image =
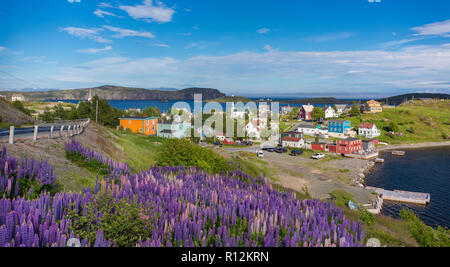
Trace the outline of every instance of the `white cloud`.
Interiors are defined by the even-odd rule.
[[[103,83],[108,82],[119,84],[124,84],[133,81],[134,86],[162,85],[178,87],[182,84],[194,84],[198,86],[212,86],[224,89],[233,88],[237,90],[245,90],[251,88],[261,93],[273,93],[273,88],[283,88],[283,92],[307,92],[314,93],[327,91],[351,94],[355,92],[366,92],[389,93],[393,90],[437,90],[450,91],[450,69],[450,44],[430,46],[412,46],[397,51],[375,50],[319,52],[321,51],[282,52],[277,50],[272,50],[268,53],[244,52],[220,56],[198,56],[180,60],[168,57],[158,58],[143,58],[135,59],[119,57],[113,58],[106,58],[67,68],[53,76],[54,80],[69,82]]]
[[[151,33],[149,32],[141,32],[133,30],[125,29],[116,27],[108,26],[105,25],[104,28],[116,33],[118,33],[112,36],[116,38],[131,37],[139,37],[150,38],[152,39],[156,37]]]
[[[349,38],[355,35],[355,33],[343,32],[339,33],[336,33],[328,34],[317,36],[310,38],[308,38],[314,42],[325,42],[339,40]]]
[[[156,43],[158,44],[152,44],[152,46],[160,47],[164,47],[165,48],[169,47],[169,45],[161,43]]]
[[[272,46],[268,45],[265,45],[264,48],[264,50],[271,51],[273,50]]]
[[[116,17],[118,16],[113,13],[106,11],[104,11],[100,9],[96,9],[96,11],[94,11],[94,14],[99,17],[103,18],[105,16],[112,16]]]
[[[262,34],[266,34],[271,31],[269,30],[271,29],[265,28],[260,28],[262,29],[258,29],[257,32],[257,33]]]
[[[7,48],[5,47],[0,46],[0,53],[1,53],[7,50]]]
[[[83,39],[90,39],[100,43],[111,43],[111,40],[109,40],[104,38],[99,35],[102,30],[103,32],[103,29],[99,28],[85,28],[71,27],[67,27],[65,28],[59,28],[60,31],[65,32],[73,36]]]
[[[113,6],[109,3],[108,3],[103,2],[99,4],[96,6],[103,8],[113,8]]]
[[[118,7],[128,13],[128,15],[135,19],[139,20],[143,20],[149,22],[155,21],[160,23],[164,23],[172,21],[173,16],[175,12],[175,10],[171,8],[166,7],[163,3],[159,1],[155,1],[156,5],[154,5],[152,0],[144,0],[142,5],[130,6],[122,5]]]
[[[450,37],[450,19],[440,22],[432,23],[412,28],[411,30],[415,31],[417,33],[414,35],[432,35],[437,36]]]
[[[81,3],[81,0],[67,0],[67,2],[72,3]]]
[[[92,54],[96,54],[112,50],[113,49],[112,46],[106,46],[105,48],[95,49],[96,48],[91,48],[87,49],[77,50],[78,53]]]

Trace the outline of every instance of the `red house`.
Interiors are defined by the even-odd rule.
[[[349,139],[339,140],[337,141],[336,146],[336,153],[341,154],[353,154],[358,153],[361,149],[362,151],[362,141],[361,139],[353,138],[347,138]]]
[[[311,143],[311,150],[320,151],[328,151],[328,144],[326,143],[318,143],[315,142]]]
[[[298,115],[298,118],[305,120],[310,120],[312,119],[311,114],[314,109],[314,107],[315,106],[307,104],[309,105],[304,105],[302,106]]]

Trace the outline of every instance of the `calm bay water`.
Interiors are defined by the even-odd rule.
[[[194,110],[194,101],[189,100],[183,101],[171,101],[165,102],[150,100],[109,100],[110,105],[115,108],[123,110],[140,108],[141,110],[152,106],[157,106],[161,112],[167,112],[171,108],[178,102],[182,102],[187,103],[192,111]],[[203,102],[203,108],[207,111],[214,108],[208,103]],[[76,104],[80,101],[76,100],[63,100],[60,102],[72,103]],[[219,103],[224,111],[226,110],[226,103]],[[301,107],[303,104],[289,104],[290,106],[297,107]],[[313,104],[317,107],[322,107],[326,106],[326,104]],[[279,103],[280,107],[284,106],[288,106],[288,104]],[[174,107],[182,108],[184,105],[178,105]]]
[[[384,152],[379,156],[385,159],[385,163],[377,166],[376,170],[366,178],[367,185],[383,188],[389,190],[400,190],[429,193],[431,194],[431,202],[428,206],[386,202],[382,210],[382,214],[399,217],[399,211],[403,208],[408,208],[415,212],[426,224],[434,227],[441,226],[450,228],[450,147],[446,147],[405,150],[407,154],[403,157],[394,156],[389,152]]]

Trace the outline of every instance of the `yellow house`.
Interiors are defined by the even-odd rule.
[[[370,100],[363,104],[363,112],[366,113],[379,113],[383,111],[383,109],[380,102],[374,100]]]

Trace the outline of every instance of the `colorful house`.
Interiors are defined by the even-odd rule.
[[[312,142],[311,145],[311,150],[318,151],[328,151],[328,146],[329,144],[321,142]]]
[[[361,139],[353,138],[347,138],[349,139],[337,140],[336,145],[336,153],[341,154],[355,154],[362,150],[362,141]]]
[[[373,100],[369,100],[371,101],[368,101],[362,105],[362,109],[364,113],[379,113],[383,111],[383,109],[380,102]]]
[[[303,148],[305,144],[305,141],[301,138],[285,136],[282,140],[282,146],[284,147],[299,148]]]
[[[304,105],[302,106],[298,115],[298,118],[304,120],[312,120],[312,116],[311,116],[313,109],[314,111],[314,106],[309,104],[308,105]]]
[[[328,132],[335,133],[339,133],[344,134],[347,130],[351,130],[351,122],[346,120],[330,120],[328,124]]]
[[[377,137],[381,135],[381,132],[374,123],[361,123],[359,126],[358,134],[362,137],[368,138],[372,138]]]
[[[120,122],[120,126],[121,126],[123,130],[129,130],[132,132],[141,134],[149,136],[150,135],[155,135],[157,134],[158,124],[158,118],[154,117],[143,118],[139,117],[133,117],[135,118],[129,117],[131,118],[119,118]]]

